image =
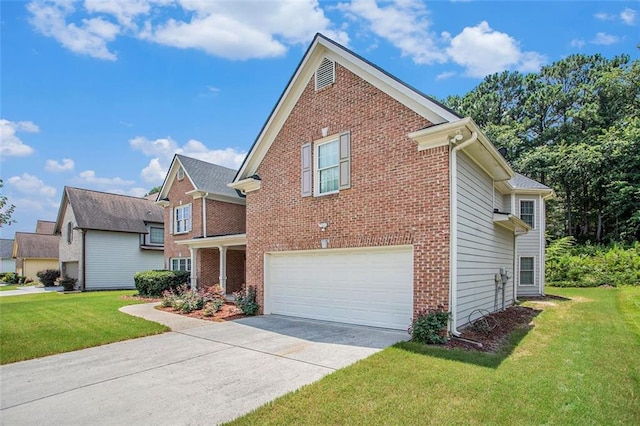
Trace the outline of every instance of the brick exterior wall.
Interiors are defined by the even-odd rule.
[[[190,251],[187,246],[177,244],[176,241],[187,240],[204,236],[202,222],[203,213],[202,206],[203,198],[193,199],[192,195],[186,193],[195,189],[186,176],[181,180],[175,179],[168,192],[169,204],[164,210],[165,230],[165,266],[170,268],[169,259],[178,257],[190,258]],[[211,236],[244,233],[246,228],[245,207],[244,205],[206,199],[207,236]],[[198,270],[196,272],[199,287],[208,287],[220,283],[219,253],[217,248],[198,249],[196,257]],[[238,266],[238,254],[230,255],[233,250],[227,250],[227,293],[237,291],[244,282],[244,250],[240,251],[242,264]],[[170,234],[172,208],[192,203],[192,228],[190,232],[181,234]]]
[[[260,305],[264,306],[263,281],[264,253],[273,251],[318,249],[322,238],[328,239],[330,248],[412,244],[414,248],[414,314],[423,309],[442,305],[449,307],[449,155],[447,146],[419,152],[407,134],[431,125],[428,121],[336,63],[336,84],[316,92],[312,77],[256,172],[262,178],[262,189],[247,194],[247,285],[256,286]],[[327,126],[329,135],[349,130],[351,134],[351,188],[332,195],[317,197],[301,197],[301,147],[304,143],[322,138],[321,130]],[[322,233],[317,224],[326,220],[330,226]]]

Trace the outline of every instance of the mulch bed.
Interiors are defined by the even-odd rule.
[[[448,349],[458,348],[486,352],[497,352],[505,342],[511,333],[520,328],[531,328],[531,321],[542,311],[537,309],[521,306],[512,306],[502,311],[493,313],[484,317],[484,320],[478,321],[464,329],[461,333],[461,339],[457,338],[450,339],[447,343],[442,346]],[[468,340],[482,344],[481,346],[470,342],[464,340]]]
[[[222,306],[220,310],[209,316],[204,316],[204,310],[197,310],[190,313],[183,313],[172,308],[159,306],[156,309],[172,313],[215,322],[221,322],[234,320],[244,318],[246,317],[239,308],[236,307],[234,303],[228,302]]]

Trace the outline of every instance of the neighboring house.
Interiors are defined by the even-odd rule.
[[[444,308],[452,313],[450,329],[452,333],[487,312],[497,311],[515,302],[517,291],[513,277],[517,262],[515,243],[531,230],[526,202],[519,210],[512,205],[535,195],[539,236],[544,235],[544,197],[551,192],[516,174],[471,118],[462,117],[326,37],[317,34],[230,186],[246,194],[246,285],[256,287],[263,312],[405,330],[415,316],[428,309]],[[538,269],[538,289],[542,289],[542,248],[532,256],[521,249],[522,259],[533,257]],[[519,277],[530,281],[528,268]]]
[[[77,288],[84,290],[123,289],[135,289],[134,278],[136,272],[163,268],[164,229],[162,209],[147,199],[70,187],[65,186],[55,225],[55,233],[59,236],[60,270],[63,275],[78,279]]]
[[[13,239],[0,239],[0,259],[1,263],[0,268],[0,272],[4,273],[7,272],[15,272],[15,259],[12,258],[12,253],[14,241]]]
[[[48,269],[58,269],[58,245],[59,237],[50,233],[44,233],[43,229],[39,229],[42,233],[34,233],[16,232],[12,252],[12,256],[15,260],[15,271],[17,275],[24,276],[38,282],[37,272]]]
[[[191,271],[191,287],[209,287],[219,284],[228,295],[241,289],[245,278],[245,198],[227,185],[234,177],[237,171],[181,155],[175,155],[156,202],[164,207],[165,235],[165,265],[167,269]]]
[[[55,224],[55,222],[53,221],[37,220],[35,233],[40,234],[54,235]]]

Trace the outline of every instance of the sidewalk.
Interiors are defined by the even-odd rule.
[[[54,292],[58,292],[63,291],[63,287],[61,286],[46,287],[26,286],[21,286],[14,290],[0,291],[0,297],[9,296],[14,296],[34,294],[41,293]]]

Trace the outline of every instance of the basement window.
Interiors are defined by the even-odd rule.
[[[324,58],[322,62],[318,68],[315,74],[315,89],[316,91],[329,86],[335,82],[335,65],[334,61]]]

